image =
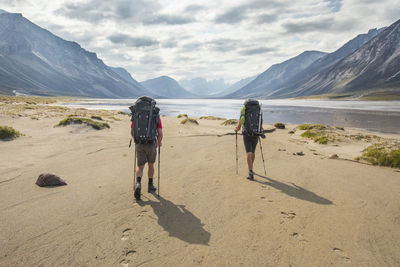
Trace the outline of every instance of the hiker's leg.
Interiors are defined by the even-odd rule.
[[[136,177],[141,177],[143,176],[143,172],[144,168],[145,165],[138,165],[136,169]]]
[[[148,178],[153,178],[154,174],[154,163],[148,163]]]
[[[246,155],[249,172],[251,170],[253,170],[253,166],[255,154],[251,152],[248,152]]]
[[[145,149],[145,145],[141,144],[137,144],[137,164],[136,173],[136,177],[142,177],[144,168],[147,161],[146,153]]]

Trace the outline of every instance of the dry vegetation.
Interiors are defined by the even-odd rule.
[[[3,140],[10,140],[18,137],[22,135],[22,134],[13,128],[8,126],[1,126],[0,124],[0,139]]]
[[[339,142],[347,140],[363,141],[373,143],[381,140],[381,137],[375,135],[353,134],[346,134],[343,127],[335,127],[317,124],[304,124],[296,126],[296,129],[305,131],[301,135],[301,137],[313,140],[315,143],[324,144]]]
[[[203,116],[198,119],[214,120],[226,120],[226,118],[217,117],[211,116]]]
[[[179,123],[181,124],[192,124],[199,125],[199,122],[198,124],[197,120],[190,118],[186,118]]]
[[[236,119],[229,119],[221,123],[221,125],[226,126],[237,125],[238,122],[240,122]]]
[[[356,160],[362,160],[370,163],[374,165],[385,166],[395,168],[400,168],[400,144],[378,143],[380,144],[375,144],[370,146],[363,150],[362,155],[356,158]]]
[[[72,124],[84,124],[93,128],[97,130],[105,129],[106,128],[110,128],[110,126],[108,123],[102,122],[98,122],[91,119],[86,118],[76,117],[69,116],[61,121],[56,125],[56,127],[60,126],[64,126]]]

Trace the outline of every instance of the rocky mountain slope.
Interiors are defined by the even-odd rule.
[[[34,24],[20,14],[10,13],[3,11],[0,14],[0,93],[9,94],[15,92],[27,94],[46,95],[83,96],[92,97],[127,98],[146,94],[145,89],[132,78],[128,78],[119,71],[109,67],[94,53],[86,51],[79,44],[61,39],[50,32]]]

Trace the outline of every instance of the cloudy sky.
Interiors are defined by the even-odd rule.
[[[163,75],[167,75],[177,80],[203,77],[209,80],[221,78],[230,83],[262,72],[273,64],[278,63],[297,55],[306,50],[333,51],[358,34],[365,33],[370,29],[388,26],[400,18],[400,1],[396,0],[261,0],[245,1],[219,0],[210,1],[180,0],[107,0],[56,0],[0,0],[0,8],[10,12],[21,13],[31,21],[65,39],[78,42],[85,49],[96,53],[107,65],[126,68],[136,80],[141,81]]]

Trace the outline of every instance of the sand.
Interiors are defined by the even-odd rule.
[[[265,177],[259,146],[257,147],[255,165],[255,182],[245,179],[247,172],[242,136],[238,137],[239,169],[236,175],[235,136],[223,134],[233,133],[233,126],[220,126],[221,121],[199,120],[199,125],[181,125],[178,118],[163,117],[164,135],[161,157],[160,199],[147,192],[147,174],[143,179],[144,191],[140,203],[133,198],[133,148],[129,148],[129,117],[115,112],[56,109],[37,105],[31,108],[19,108],[21,104],[2,104],[0,106],[0,125],[12,126],[26,135],[11,141],[0,141],[0,266],[400,266],[400,170],[354,162],[354,158],[369,144],[363,141],[349,141],[336,144],[320,145],[300,137],[298,131],[292,135],[287,133],[296,127],[288,124],[286,129],[273,131],[262,141],[267,173]],[[54,127],[66,114],[74,113],[99,114],[110,123],[111,129],[97,131],[82,125]],[[38,176],[46,172],[55,173],[67,181],[67,187],[41,188],[34,184]],[[340,159],[328,159],[332,153],[337,153]],[[384,138],[400,139],[395,134]],[[301,151],[305,156],[292,155]],[[270,130],[273,125],[263,125]]]

